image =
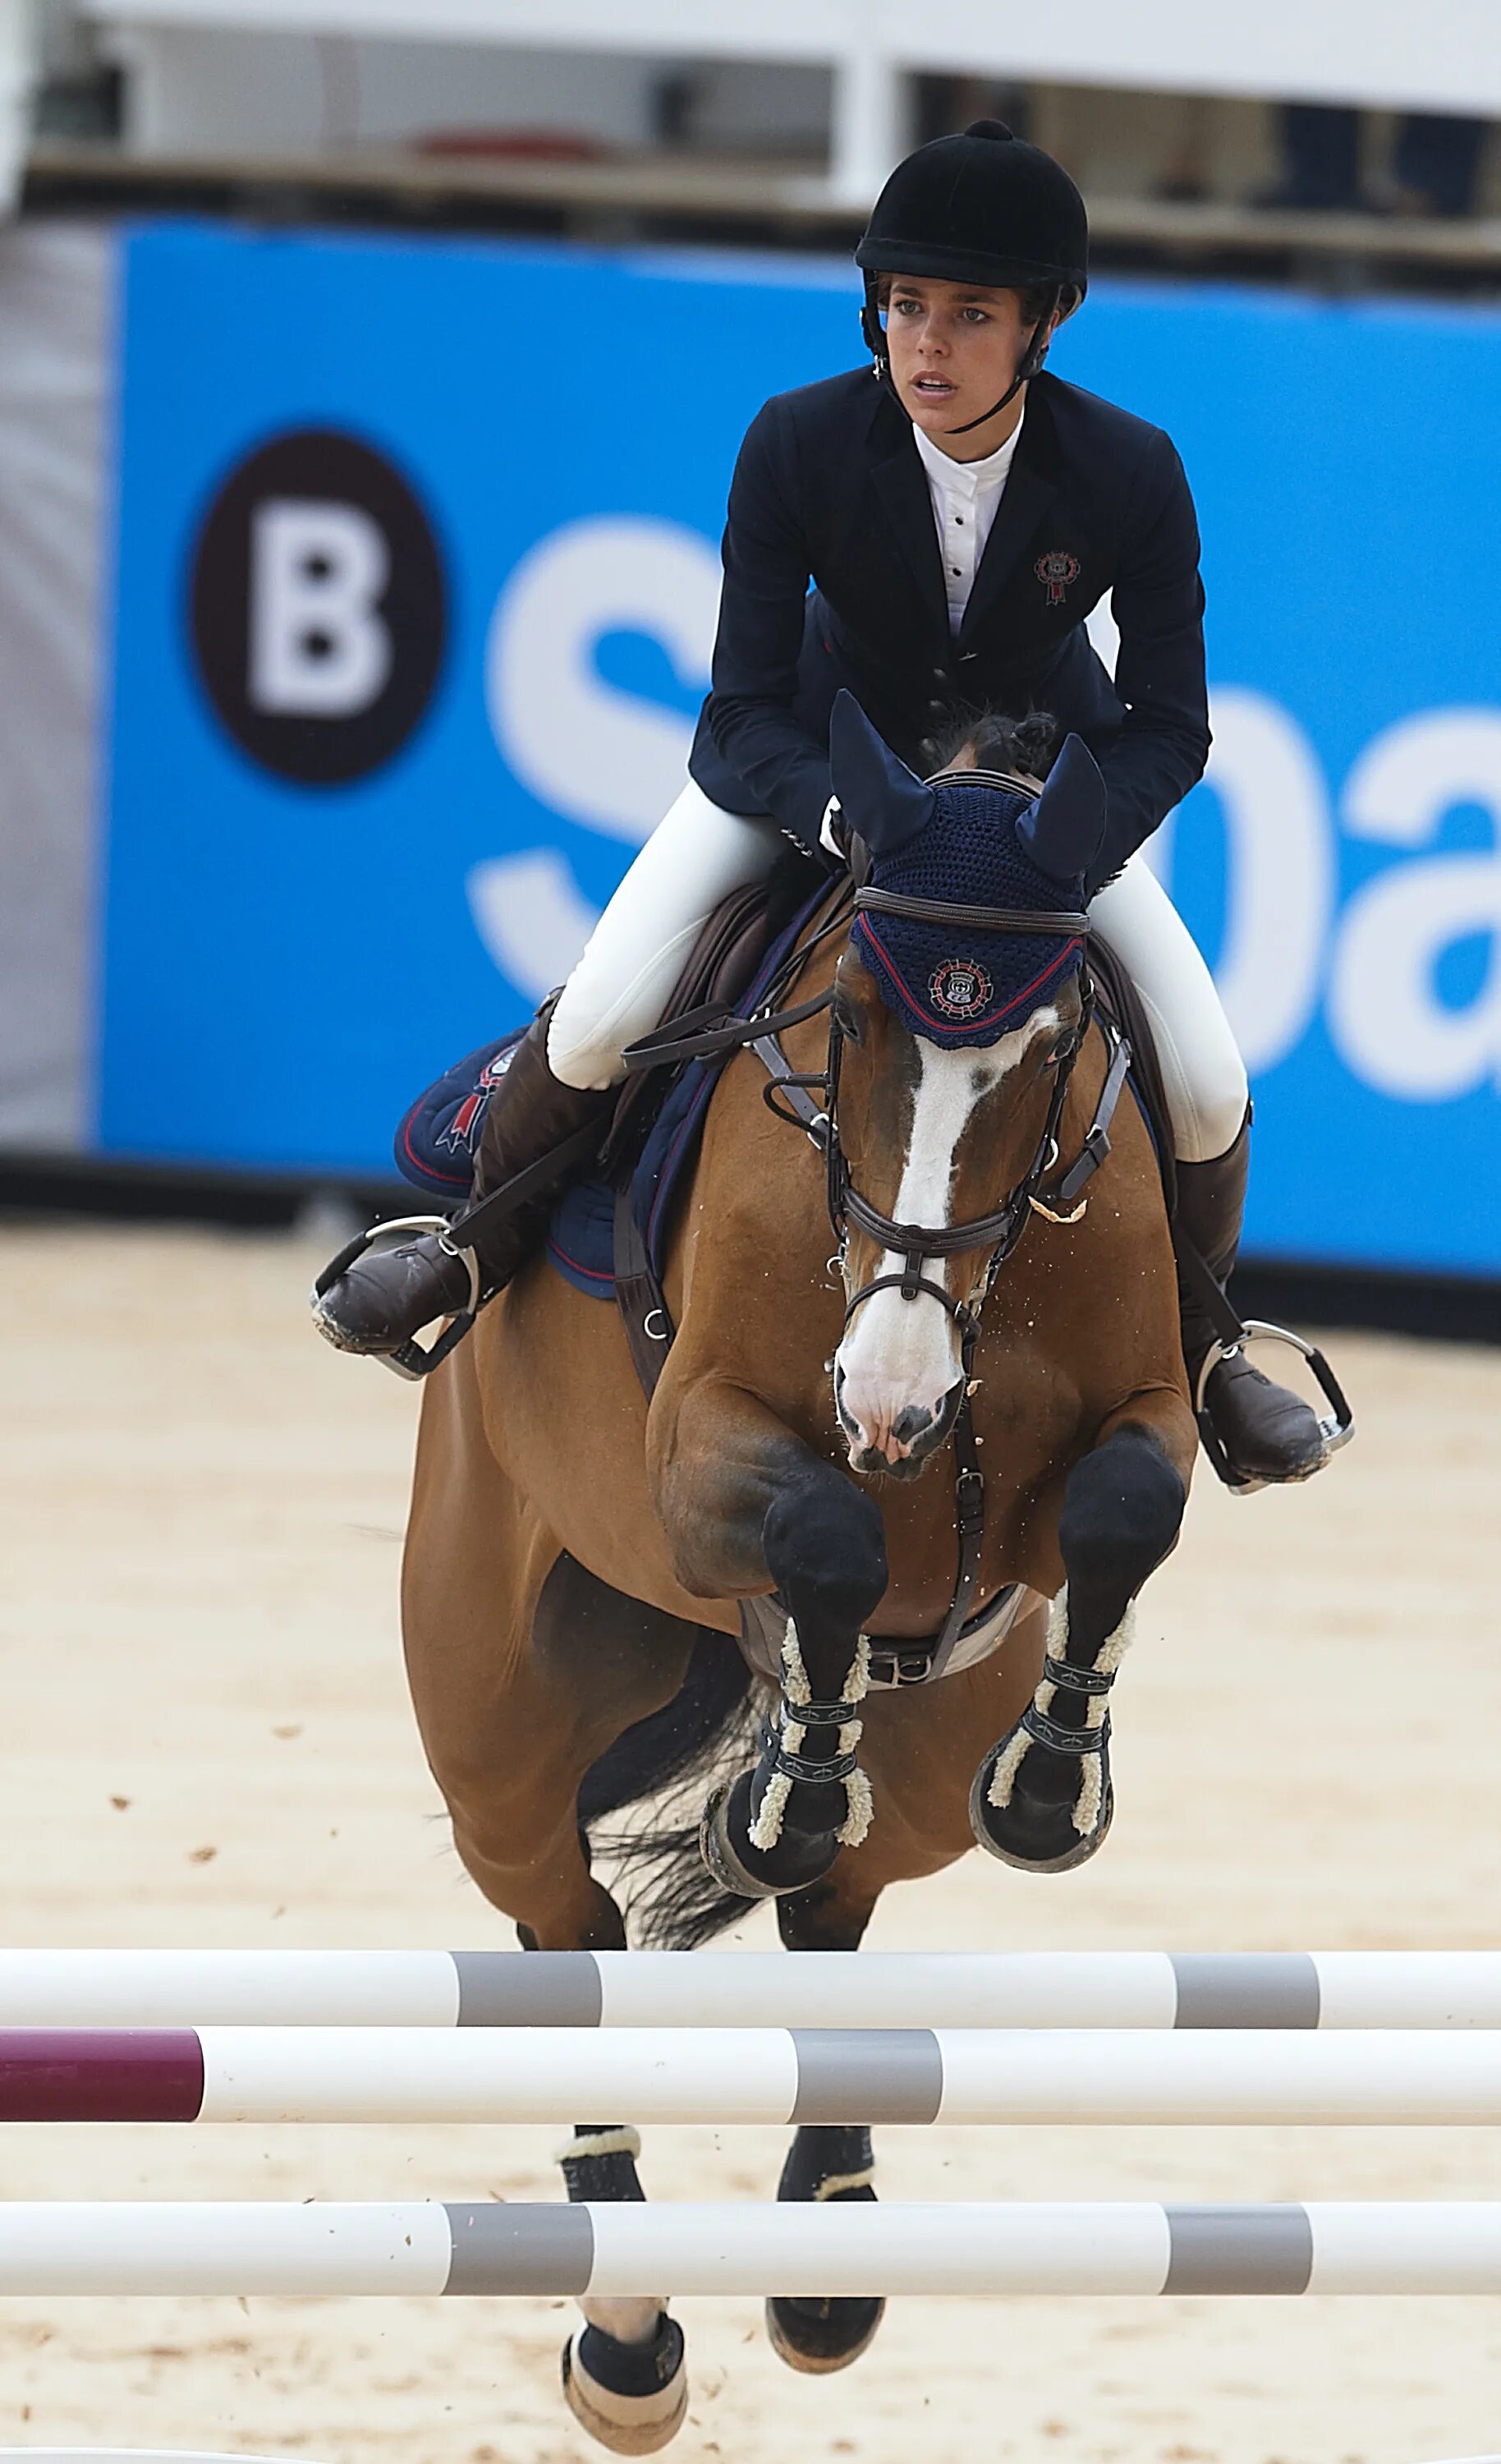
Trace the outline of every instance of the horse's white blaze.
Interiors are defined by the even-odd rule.
[[[912,1444],[894,1436],[895,1423],[908,1408],[935,1415],[962,1374],[958,1331],[950,1317],[930,1295],[908,1302],[895,1289],[878,1292],[859,1309],[836,1354],[838,1390],[843,1413],[860,1433],[851,1455],[874,1448],[894,1463],[910,1454]],[[1056,1030],[1059,1013],[1049,1004],[993,1045],[945,1049],[918,1039],[919,1071],[909,1143],[893,1209],[893,1220],[933,1228],[947,1227],[958,1148],[975,1108],[1021,1061],[1035,1037]],[[933,1260],[923,1270],[962,1299],[945,1261]],[[901,1271],[903,1258],[886,1252],[876,1272],[882,1275]],[[987,1196],[987,1205],[999,1204],[1003,1191]]]

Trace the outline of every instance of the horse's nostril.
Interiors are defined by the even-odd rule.
[[[933,1424],[933,1414],[926,1408],[909,1404],[900,1414],[892,1424],[892,1435],[899,1443],[910,1444]]]

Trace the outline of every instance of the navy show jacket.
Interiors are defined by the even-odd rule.
[[[905,412],[866,367],[772,398],[750,426],[736,464],[723,545],[725,576],[711,679],[689,759],[690,775],[714,802],[733,811],[768,813],[811,850],[830,794],[827,726],[837,690],[847,685],[888,743],[913,769],[932,768],[932,744],[959,719],[989,706],[1015,716],[1044,709],[1091,745],[1107,781],[1109,825],[1093,890],[1113,876],[1202,774],[1208,749],[1197,521],[1186,478],[1169,437],[1152,425],[1044,371],[1030,384],[1022,430],[957,639],[950,632],[937,529],[925,473]],[[1085,635],[1082,619],[1110,593],[1120,644],[1114,684]]]

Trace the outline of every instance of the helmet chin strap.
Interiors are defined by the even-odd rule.
[[[1049,327],[1063,293],[1055,288],[1051,302],[1034,326],[1008,390],[982,416],[942,432],[960,437],[986,424],[1007,407],[1021,389],[1043,367],[1051,341]],[[881,326],[875,300],[875,279],[867,275],[865,302],[861,314],[862,334],[876,363],[876,374],[900,403],[890,369],[887,337]]]

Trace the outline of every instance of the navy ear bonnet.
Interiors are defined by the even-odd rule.
[[[871,883],[883,891],[959,904],[1045,913],[1085,907],[1085,874],[1104,830],[1104,787],[1092,757],[1077,738],[1069,739],[1042,797],[952,780],[927,787],[897,761],[852,703],[831,731],[835,784],[848,825],[865,839],[872,855]],[[995,933],[862,911],[852,927],[852,945],[874,974],[886,1002],[913,1033],[945,1047],[994,1045],[1079,972],[1084,939],[1046,931]],[[1030,850],[1033,842],[1070,870],[1045,870]]]
[[[1084,943],[1052,935],[988,934],[862,912],[856,920],[851,940],[878,979],[883,998],[912,1032],[943,1046],[989,1045],[1020,1025],[1036,1006],[1080,970]],[[939,790],[930,825],[894,857],[873,864],[873,886],[906,895],[1017,909],[1055,910],[1063,904],[1082,905],[1082,875],[1067,891],[1024,855],[1016,834],[1016,819],[1031,810],[1031,799],[988,786],[945,784]]]

